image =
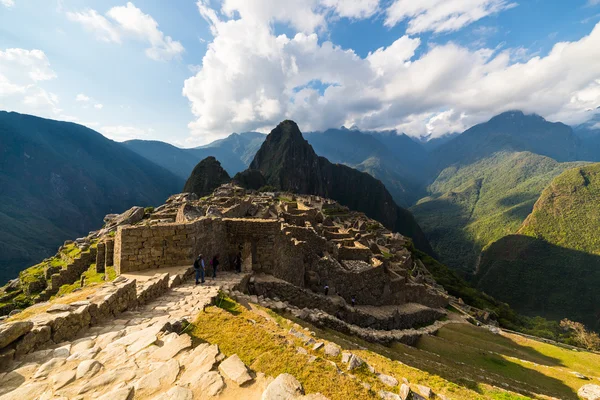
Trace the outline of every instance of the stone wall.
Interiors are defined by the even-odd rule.
[[[97,245],[96,266],[96,271],[97,273],[101,273],[105,272],[106,250],[106,244],[103,242],[99,242]]]

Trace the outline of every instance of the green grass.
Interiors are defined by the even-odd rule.
[[[274,376],[287,372],[298,378],[308,393],[319,392],[331,399],[379,399],[378,390],[387,390],[374,374],[363,368],[353,371],[358,380],[347,374],[339,375],[328,361],[334,361],[342,368],[341,358],[328,358],[322,352],[315,352],[289,333],[289,328],[295,326],[298,331],[305,327],[315,333],[314,340],[335,342],[346,351],[351,351],[363,358],[379,372],[394,376],[398,379],[407,378],[414,390],[416,384],[422,384],[432,388],[434,392],[445,395],[452,399],[497,399],[512,400],[536,398],[540,392],[565,394],[564,399],[573,398],[571,389],[563,384],[549,385],[554,382],[552,377],[537,376],[534,372],[519,372],[528,367],[523,367],[509,357],[514,355],[539,361],[548,359],[543,354],[535,358],[538,350],[495,335],[482,329],[463,324],[455,330],[453,326],[438,337],[426,337],[430,342],[420,343],[418,348],[397,344],[391,347],[374,344],[327,329],[319,329],[307,323],[255,306],[249,310],[225,296],[218,307],[210,307],[199,315],[189,331],[195,342],[207,342],[217,344],[225,355],[237,354],[252,370]],[[309,353],[318,357],[314,363],[307,363],[307,356],[297,354],[296,349],[299,345],[305,347]],[[450,351],[455,347],[460,350],[470,335],[477,348],[466,347],[465,355]],[[492,346],[495,351],[503,351],[509,355],[487,355],[486,345]],[[498,375],[488,379],[489,371],[481,372],[479,366],[485,366]],[[515,382],[511,377],[520,375],[533,382]],[[524,394],[513,393],[498,388],[505,385]],[[372,385],[372,390],[366,390],[359,381]],[[593,366],[593,357],[585,362]],[[535,382],[540,382],[545,385],[540,389]],[[561,372],[560,378],[570,378]],[[457,339],[449,339],[453,334]],[[464,365],[456,362],[464,360]]]
[[[82,275],[85,279],[84,283],[84,287],[95,286],[104,283],[105,273],[96,273],[96,264],[91,264],[87,271],[85,271]],[[73,292],[76,288],[81,288],[81,283],[80,279],[75,282],[71,284],[62,285],[57,293],[53,298],[57,298]]]

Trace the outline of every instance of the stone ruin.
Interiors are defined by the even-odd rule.
[[[231,183],[220,187],[210,196],[200,199],[191,193],[172,196],[163,206],[157,208],[146,218],[134,224],[119,226],[114,237],[114,266],[117,274],[175,266],[191,265],[196,255],[203,254],[209,275],[209,260],[216,254],[220,255],[220,268],[234,271],[234,258],[241,251],[243,272],[253,273],[245,293],[285,301],[289,306],[306,312],[296,312],[298,316],[312,315],[312,322],[339,328],[344,324],[346,330],[361,328],[380,330],[399,330],[431,324],[444,315],[449,298],[440,286],[435,283],[420,261],[413,258],[410,239],[386,229],[379,223],[358,212],[353,212],[333,201],[315,196],[284,193],[261,193],[247,191]],[[315,322],[314,315],[323,316]],[[329,287],[326,297],[324,287]],[[356,307],[351,306],[354,297]]]

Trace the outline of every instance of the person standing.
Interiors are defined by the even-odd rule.
[[[195,274],[196,284],[203,283],[205,282],[205,266],[202,254],[199,254],[194,263]],[[201,279],[200,283],[199,279]]]
[[[241,252],[237,252],[239,253],[237,254],[234,262],[235,262],[236,273],[241,273],[242,269],[242,257]]]
[[[328,296],[329,288],[328,284],[326,284],[324,288],[324,292],[325,296]]]
[[[355,307],[356,303],[356,297],[354,294],[351,299],[351,303],[352,307]]]
[[[212,264],[213,278],[214,279],[216,278],[217,268],[219,264],[219,254],[216,254],[213,258],[211,264]]]

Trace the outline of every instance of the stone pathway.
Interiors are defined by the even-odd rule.
[[[267,393],[285,390],[277,387],[278,383],[260,373],[251,372],[235,354],[226,359],[217,346],[204,343],[192,349],[191,336],[161,331],[167,323],[173,323],[184,318],[191,322],[204,307],[212,303],[221,288],[230,289],[240,282],[244,275],[224,273],[215,281],[210,279],[203,285],[195,285],[193,279],[169,291],[135,310],[122,313],[119,317],[88,329],[75,340],[31,353],[15,360],[9,372],[0,373],[0,400],[53,399],[77,399],[128,400],[132,399],[181,400],[204,399],[216,396],[220,399],[268,399],[262,394],[268,389]],[[299,392],[288,398],[304,398]]]

